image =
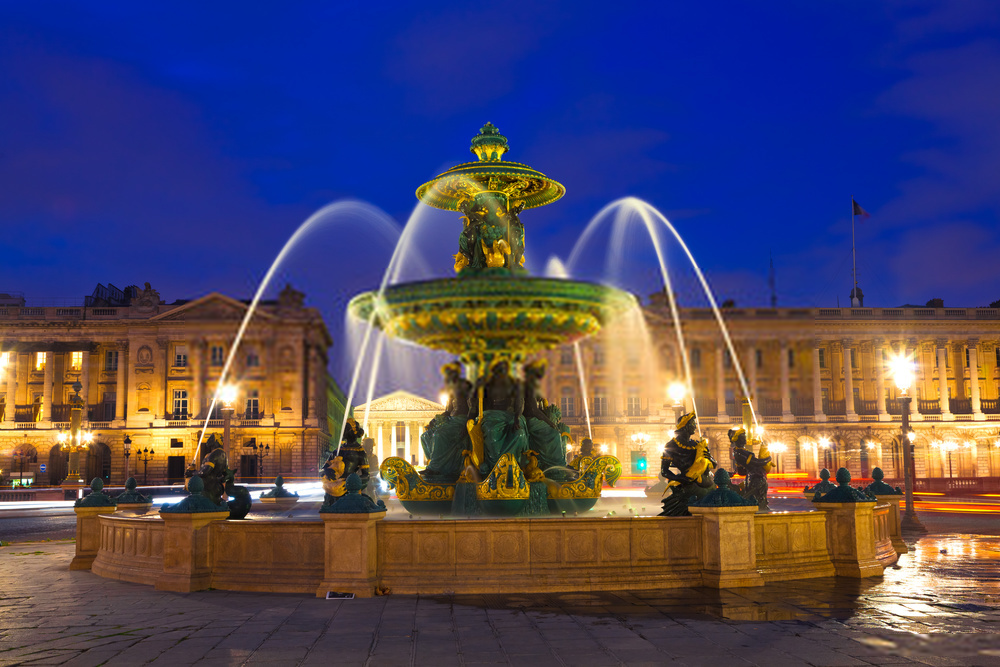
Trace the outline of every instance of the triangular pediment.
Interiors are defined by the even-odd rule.
[[[150,319],[158,321],[227,321],[241,321],[246,315],[248,305],[237,300],[219,293],[214,292],[187,303]],[[257,318],[271,319],[272,315],[258,308],[253,317]]]
[[[366,408],[371,412],[429,412],[440,413],[445,408],[441,404],[405,391],[399,390],[379,398],[373,399],[370,404],[363,404],[354,408],[354,413],[356,417],[363,414]]]

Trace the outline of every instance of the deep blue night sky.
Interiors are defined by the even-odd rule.
[[[1000,298],[1000,14],[994,2],[542,2],[519,3],[188,3],[4,3],[0,16],[0,291],[22,292],[33,303],[80,299],[99,282],[153,284],[167,301],[217,291],[248,299],[284,240],[315,209],[342,197],[370,201],[403,225],[415,206],[414,188],[448,166],[471,159],[467,141],[487,119],[511,139],[510,159],[527,163],[567,185],[567,197],[550,207],[525,213],[529,256],[538,270],[552,252],[564,256],[586,223],[605,203],[628,194],[647,199],[676,223],[722,297],[744,305],[767,305],[768,255],[774,254],[779,305],[844,306],[850,286],[850,196],[873,214],[858,229],[858,267],[868,306],[892,306],[942,297],[948,306],[980,306]],[[335,336],[340,338],[339,308],[352,293],[377,283],[391,249],[360,224],[343,222],[318,231],[281,273],[326,312]],[[443,213],[441,247],[450,254],[459,230],[457,218]],[[652,255],[640,246],[637,265],[650,267],[636,291],[653,290]]]

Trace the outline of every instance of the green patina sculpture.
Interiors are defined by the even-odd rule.
[[[428,463],[426,468],[419,473],[425,481],[440,483],[455,483],[464,470],[464,452],[470,451],[472,446],[467,426],[470,405],[474,396],[473,385],[463,375],[462,365],[457,361],[444,365],[441,370],[444,380],[444,388],[448,395],[448,401],[444,412],[433,418],[419,438]]]
[[[804,488],[804,493],[817,493],[824,494],[829,492],[836,488],[836,485],[829,481],[831,476],[830,472],[827,468],[823,468],[819,474],[821,481],[812,487],[808,486]]]
[[[199,475],[193,475],[188,482],[189,495],[177,503],[163,505],[160,509],[161,514],[165,513],[170,514],[219,512],[230,511],[229,507],[221,502],[214,502],[205,492],[205,484],[203,478]]]
[[[283,488],[284,482],[283,477],[279,475],[275,478],[274,483],[275,486],[271,489],[262,493],[260,498],[298,498],[298,492],[290,492]]]
[[[739,493],[732,487],[730,475],[725,469],[718,469],[714,475],[714,481],[717,487],[699,500],[692,502],[688,506],[714,507],[758,506],[757,501],[753,498],[745,497]]]
[[[345,487],[345,493],[331,503],[324,502],[319,511],[323,513],[365,513],[386,512],[386,507],[383,501],[376,502],[366,495],[359,492],[366,486],[357,473],[352,473],[346,478]]]
[[[338,497],[346,492],[345,481],[352,474],[357,474],[362,483],[363,487],[368,485],[370,474],[368,456],[361,441],[365,435],[362,426],[351,416],[345,425],[343,438],[337,451],[332,454],[323,465],[320,475],[325,493],[324,503],[331,503]]]
[[[861,491],[850,486],[851,476],[847,468],[842,467],[837,470],[836,479],[839,485],[827,494],[816,493],[813,502],[853,503],[864,502],[875,502],[874,498]]]
[[[770,470],[771,456],[757,456],[748,446],[745,428],[729,429],[728,436],[733,447],[732,452],[732,459],[736,466],[736,472],[746,478],[745,483],[741,491],[745,498],[754,500],[762,511],[768,510],[767,494],[768,490],[767,474]]]
[[[883,495],[903,495],[902,490],[898,487],[893,487],[883,481],[884,477],[884,471],[879,467],[875,467],[872,471],[873,482],[864,489],[866,493],[872,496]]]
[[[117,496],[116,501],[119,504],[147,504],[151,503],[151,498],[143,495],[136,491],[137,483],[134,477],[129,477],[125,485],[126,490]]]
[[[74,504],[75,507],[114,507],[117,501],[103,493],[104,483],[100,478],[95,477],[90,484],[91,493],[82,498],[78,499]]]
[[[207,453],[202,459],[200,471],[191,475],[187,487],[191,491],[191,483],[198,478],[201,483],[202,493],[214,506],[227,506],[230,510],[230,519],[244,519],[252,506],[252,499],[246,487],[235,484],[235,470],[228,467],[228,459],[222,444],[213,433],[205,443],[204,448]],[[224,498],[228,498],[227,503],[223,505]]]
[[[711,472],[717,465],[708,448],[707,439],[694,440],[693,436],[697,429],[697,419],[695,413],[691,412],[681,417],[678,421],[674,437],[667,444],[661,457],[661,475],[668,480],[667,494],[662,503],[663,509],[659,516],[689,516],[688,505],[692,500],[705,497],[715,486]],[[675,467],[679,472],[673,472]]]

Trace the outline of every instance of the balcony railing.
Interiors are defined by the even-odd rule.
[[[949,408],[952,413],[957,414],[971,414],[972,410],[971,399],[959,399],[955,398],[949,400]]]
[[[823,399],[823,410],[826,415],[831,416],[841,416],[846,415],[846,400],[841,400]]]
[[[939,400],[932,400],[920,399],[918,402],[918,409],[921,414],[929,415],[930,414],[940,414],[940,404]]]
[[[1000,399],[981,399],[981,412],[989,414],[1000,414]]]
[[[878,408],[877,401],[873,400],[855,400],[855,412],[860,415],[878,415]]]

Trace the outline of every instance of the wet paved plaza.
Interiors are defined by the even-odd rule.
[[[937,534],[910,541],[912,550],[880,580],[825,579],[771,584],[760,588],[718,591],[700,588],[634,593],[422,597],[393,595],[365,600],[329,601],[302,595],[268,595],[211,591],[182,595],[155,591],[151,587],[105,580],[88,573],[67,571],[74,547],[70,542],[17,543],[0,549],[0,665],[247,664],[286,665],[455,665],[485,663],[523,665],[833,665],[929,664],[934,665],[1000,665],[1000,536]]]

